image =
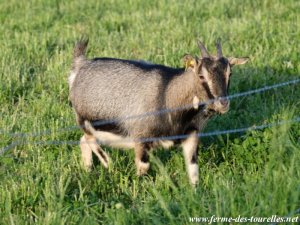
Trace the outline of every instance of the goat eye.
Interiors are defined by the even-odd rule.
[[[202,80],[204,80],[204,76],[200,75],[199,78]]]

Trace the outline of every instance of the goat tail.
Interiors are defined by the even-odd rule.
[[[84,63],[86,59],[85,60],[85,55],[88,43],[88,38],[81,38],[76,44],[74,48],[73,55],[73,60],[71,72],[70,72],[68,80],[70,89],[72,88],[74,81],[77,75],[79,69]]]
[[[85,56],[86,51],[88,44],[89,41],[88,38],[82,38],[76,43],[73,54],[74,59],[79,58],[77,57]]]
[[[133,148],[135,147],[135,143],[133,139],[122,137],[122,136],[111,133],[110,132],[100,131],[95,130],[95,129],[89,121],[85,120],[84,124],[85,130],[92,134],[97,140],[98,144],[108,145],[109,146],[119,148]]]

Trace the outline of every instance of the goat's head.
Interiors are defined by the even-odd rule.
[[[186,68],[191,70],[200,78],[201,84],[205,91],[206,94],[207,95],[200,100],[205,101],[213,99],[215,100],[210,104],[208,104],[207,108],[221,114],[226,113],[229,109],[229,99],[227,99],[230,78],[231,74],[231,70],[234,65],[238,65],[245,64],[249,58],[245,57],[240,58],[230,57],[227,58],[223,56],[222,51],[221,44],[219,39],[216,44],[217,50],[217,56],[211,56],[208,52],[203,43],[199,41],[198,45],[200,49],[202,58],[194,57],[190,55],[184,55],[184,61]]]

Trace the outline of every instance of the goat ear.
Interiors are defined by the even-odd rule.
[[[193,69],[195,71],[197,63],[197,59],[191,55],[190,54],[186,54],[183,58],[183,60],[185,67],[186,71],[189,68]]]
[[[249,57],[240,57],[242,58],[229,57],[228,60],[230,65],[232,66],[237,65],[241,65],[247,63],[249,59]]]

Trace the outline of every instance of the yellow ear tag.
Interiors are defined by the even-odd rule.
[[[186,71],[189,67],[194,67],[194,61],[195,60],[191,59],[187,61],[185,67],[186,67]]]

